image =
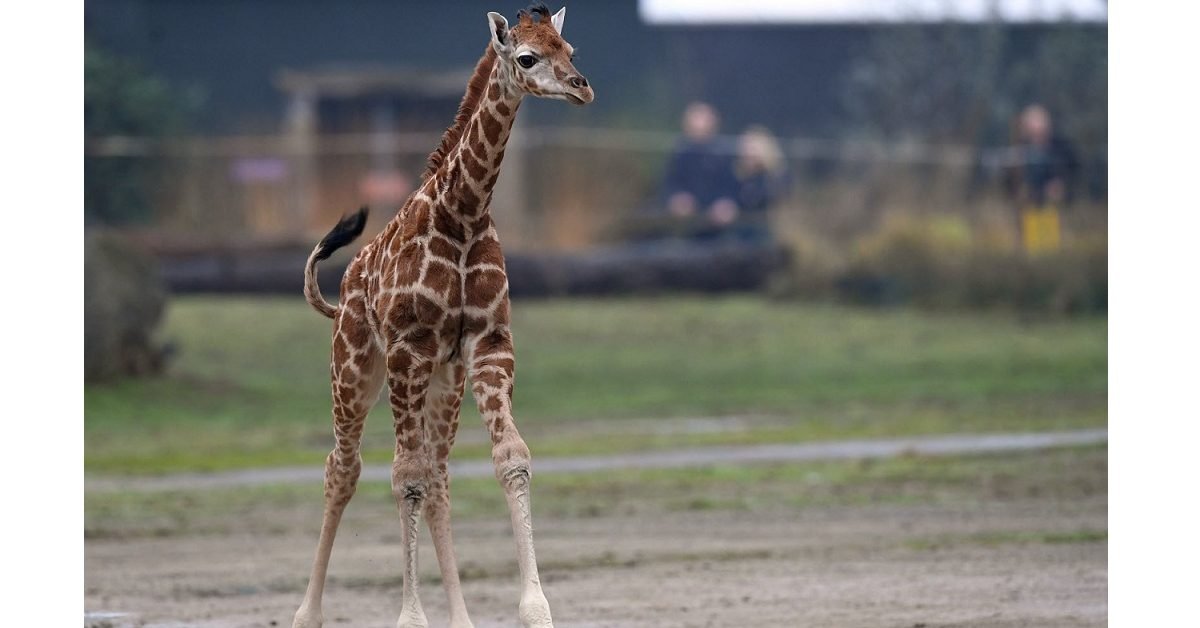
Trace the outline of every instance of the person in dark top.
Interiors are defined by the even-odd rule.
[[[1078,163],[1073,147],[1061,136],[1054,132],[1050,115],[1043,106],[1035,104],[1025,108],[1019,120],[1020,182],[1018,193],[1020,202],[1025,205],[1042,206],[1048,204],[1059,205],[1069,200],[1071,184],[1078,168]]]
[[[683,118],[683,137],[673,152],[667,167],[663,187],[664,201],[668,214],[695,238],[706,239],[719,235],[723,228],[733,222],[738,212],[739,183],[734,174],[733,163],[734,147],[726,145],[717,136],[719,120],[715,111],[708,103],[694,102],[686,108]]]
[[[1033,255],[1056,251],[1061,247],[1061,232],[1060,209],[1069,199],[1078,164],[1073,148],[1060,136],[1054,133],[1050,114],[1042,105],[1032,104],[1025,108],[1020,115],[1018,127],[1019,141],[1017,148],[1017,200],[1022,244],[1027,253]]]
[[[770,236],[768,211],[785,192],[785,166],[782,150],[772,134],[765,127],[751,126],[738,138],[738,155],[733,169],[739,186],[737,199],[738,211],[728,230],[743,241],[760,242],[768,240]]]

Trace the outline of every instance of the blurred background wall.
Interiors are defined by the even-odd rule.
[[[1032,105],[1046,112],[1070,158],[1054,227],[1052,275],[1070,267],[1073,284],[1088,283],[1087,294],[1058,298],[1058,307],[1104,307],[1105,250],[1107,170],[1107,28],[1104,3],[1077,0],[1037,5],[1007,2],[898,3],[881,13],[855,9],[871,3],[832,2],[846,12],[794,12],[775,2],[737,12],[713,3],[620,0],[573,4],[566,35],[579,50],[578,64],[597,88],[596,104],[578,109],[555,102],[527,102],[512,140],[493,207],[511,254],[579,253],[646,239],[647,224],[663,223],[665,172],[680,144],[680,115],[691,101],[709,102],[719,117],[718,138],[731,154],[748,128],[760,132],[777,155],[772,175],[779,185],[764,213],[771,243],[786,254],[754,257],[768,267],[751,286],[802,296],[839,295],[872,302],[907,300],[953,285],[961,294],[926,299],[959,302],[1045,301],[1059,282],[1022,262],[1022,179],[1029,165],[1018,119]],[[287,251],[289,255],[250,262],[255,269],[275,268],[290,291],[300,278],[293,259],[343,213],[365,203],[375,208],[369,232],[387,222],[417,181],[425,158],[450,120],[470,70],[486,42],[482,15],[505,6],[472,1],[437,4],[366,0],[349,4],[308,0],[90,0],[86,6],[87,223],[118,228],[169,260],[192,255],[192,266],[168,265],[168,280],[179,287],[236,263],[251,252]],[[540,283],[516,273],[514,293]],[[984,285],[966,286],[982,272]]]

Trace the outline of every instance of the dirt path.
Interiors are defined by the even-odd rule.
[[[679,512],[656,516],[606,516],[589,519],[539,519],[538,549],[545,587],[559,627],[813,626],[909,628],[963,626],[992,628],[1104,626],[1107,610],[1106,499],[1094,497],[1067,502],[1028,500],[1010,503],[828,507],[785,512]],[[87,542],[85,603],[95,626],[231,628],[287,626],[302,594],[312,552],[314,513],[258,511],[243,519],[230,534],[176,538],[97,539]],[[391,504],[366,502],[350,509],[334,555],[326,601],[326,626],[392,626],[399,610],[399,528]],[[477,628],[516,626],[517,585],[511,537],[505,517],[456,523],[455,532],[468,605]],[[446,625],[447,614],[429,541],[422,534],[422,599],[432,626]]]
[[[865,628],[987,628],[1104,626],[1107,622],[1107,458],[1101,449],[1015,453],[981,470],[914,472],[915,491],[881,477],[878,493],[852,492],[827,503],[803,498],[815,485],[789,476],[737,486],[770,497],[725,507],[720,497],[673,506],[669,496],[709,485],[622,485],[579,497],[598,507],[582,511],[546,509],[545,492],[536,525],[542,578],[559,628],[754,626]],[[319,470],[299,469],[275,477],[267,471],[136,480],[143,495],[108,495],[119,509],[85,544],[85,626],[96,628],[287,628],[305,587],[322,506],[317,496],[227,502],[217,493],[157,493],[153,491],[255,485],[279,481],[320,482]],[[882,457],[910,452],[928,455],[1015,451],[1106,442],[1101,430],[1047,434],[986,435],[688,450],[621,456],[538,461],[539,473],[598,471],[617,468]],[[390,495],[376,491],[352,501],[340,529],[326,593],[326,627],[393,626],[399,610],[400,527]],[[477,628],[516,627],[517,573],[509,519],[499,503],[493,511],[455,520],[454,532],[467,602]],[[447,611],[428,534],[421,531],[422,601],[432,626],[445,626]],[[114,521],[136,522],[157,504],[172,506],[153,515],[181,518],[201,525],[115,525]],[[456,468],[456,475],[492,475],[490,464]]]
[[[681,468],[727,464],[885,458],[906,454],[933,455],[956,455],[1041,449],[1055,447],[1099,444],[1107,441],[1107,430],[1098,429],[1063,432],[932,436],[879,440],[834,441],[797,444],[726,447],[704,447],[603,456],[589,456],[565,458],[538,458],[534,464],[536,473],[580,473],[619,469]],[[150,492],[242,487],[275,484],[322,483],[324,469],[314,466],[242,470],[207,474],[177,474],[148,478],[89,478],[86,483],[87,492],[129,491]],[[451,477],[492,477],[493,469],[490,461],[452,462]],[[362,481],[387,481],[391,478],[389,465],[371,465],[363,468]]]

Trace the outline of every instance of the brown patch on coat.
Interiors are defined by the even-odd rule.
[[[481,208],[478,196],[467,185],[463,185],[457,192],[456,206],[460,214],[465,215],[476,215]]]
[[[438,236],[434,236],[430,240],[428,248],[430,253],[435,256],[455,263],[459,261],[461,253],[458,248],[447,240]]]
[[[444,313],[441,305],[423,294],[416,294],[414,297],[414,308],[416,321],[424,325],[429,326],[435,325],[441,321]]]
[[[499,241],[492,237],[486,237],[474,243],[467,254],[466,265],[469,268],[481,264],[491,264],[503,268],[504,266],[504,260],[502,251]]]
[[[464,167],[471,178],[476,181],[482,180],[484,176],[486,176],[488,172],[486,164],[472,156],[469,151],[463,151],[461,159]]]
[[[434,222],[436,230],[441,234],[454,241],[463,242],[465,239],[465,232],[463,226],[450,212],[447,208],[439,206],[436,211]]]
[[[364,374],[370,366],[373,360],[372,351],[369,349],[361,351],[355,355],[354,359],[356,365]]]
[[[393,264],[395,271],[395,285],[408,285],[419,281],[422,266],[424,261],[424,249],[418,242],[410,242],[401,250]]]
[[[334,335],[332,351],[333,359],[335,364],[343,364],[349,360],[349,348],[343,336],[339,333]]]
[[[411,206],[409,218],[405,223],[399,241],[407,241],[425,233],[429,230],[430,218],[430,208],[428,203],[421,201],[414,201]]]
[[[486,357],[491,356],[497,353],[512,353],[512,344],[510,334],[504,331],[498,329],[482,336],[476,341],[475,348],[475,352],[477,356]],[[487,364],[484,360],[483,364]]]
[[[349,344],[356,347],[360,347],[366,344],[370,338],[370,331],[364,321],[360,320],[350,320],[348,315],[344,314],[339,325],[339,332],[345,336]],[[353,310],[357,315],[362,316],[364,308],[362,300],[356,298],[353,304],[348,303],[342,308],[348,311]]]
[[[507,289],[507,280],[504,273],[495,269],[483,269],[468,272],[465,282],[465,288],[467,300],[467,305],[482,308],[489,306],[501,293]]]
[[[440,265],[431,265],[427,272],[423,284],[440,295],[447,296],[452,287],[457,288],[458,273],[455,271]]]
[[[498,144],[502,127],[501,123],[494,116],[490,115],[484,114],[481,119],[483,131],[489,145],[494,146]]]

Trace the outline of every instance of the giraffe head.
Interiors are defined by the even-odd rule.
[[[594,99],[594,92],[586,79],[573,66],[574,48],[561,37],[565,15],[565,6],[552,16],[544,4],[537,3],[519,13],[518,25],[511,28],[503,15],[494,12],[488,13],[489,28],[498,63],[505,64],[509,71],[502,73],[511,82],[510,86],[522,93],[540,97],[564,100],[580,106],[589,103]]]

